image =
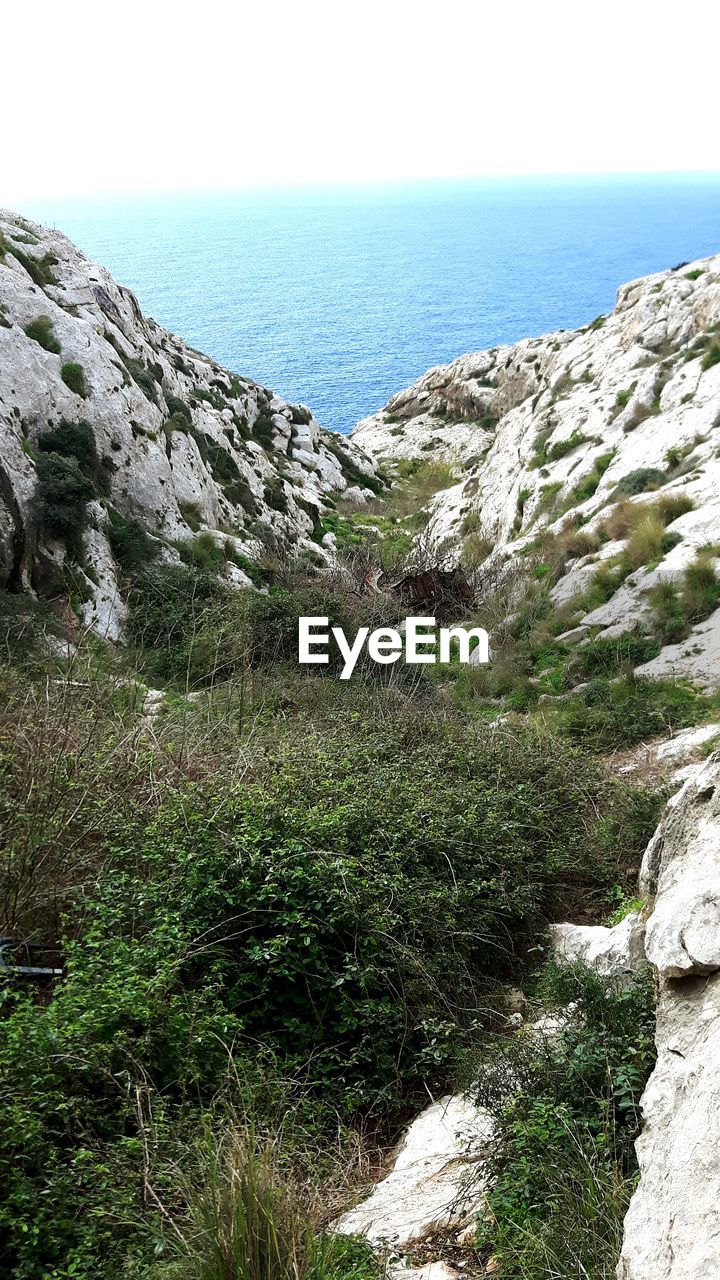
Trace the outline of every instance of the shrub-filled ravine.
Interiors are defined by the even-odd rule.
[[[592,919],[626,888],[658,809],[656,796],[609,780],[596,759],[533,723],[493,730],[440,700],[431,681],[423,691],[381,687],[361,677],[349,686],[282,665],[237,671],[198,705],[170,692],[168,715],[148,733],[133,685],[101,647],[92,644],[68,677],[47,681],[40,662],[19,668],[12,641],[22,630],[17,606],[7,612],[1,723],[4,934],[51,944],[63,978],[44,982],[8,977],[0,990],[0,1174],[5,1189],[0,1217],[1,1271],[22,1280],[171,1275],[232,1277],[246,1272],[209,1264],[208,1226],[197,1234],[198,1213],[238,1213],[226,1152],[264,1186],[273,1213],[289,1215],[294,1274],[361,1276],[374,1266],[364,1249],[333,1244],[322,1229],[353,1169],[367,1172],[376,1146],[391,1139],[427,1096],[449,1085],[497,1015],[499,983],[523,980],[536,964],[546,921],[571,914]],[[312,1247],[294,1236],[298,1203],[312,1225]],[[264,1258],[262,1275],[284,1276],[280,1261]]]

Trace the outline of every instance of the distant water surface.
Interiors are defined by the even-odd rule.
[[[230,368],[250,375],[292,401],[307,403],[326,426],[345,431],[426,370],[463,353],[555,329],[575,327],[612,308],[617,286],[627,280],[720,250],[720,175],[490,180],[380,187],[330,188],[68,200],[35,200],[19,210],[35,220],[56,225],[137,294],[144,311]]]

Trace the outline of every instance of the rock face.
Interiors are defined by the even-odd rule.
[[[482,1203],[483,1191],[482,1160],[489,1150],[494,1131],[491,1115],[462,1096],[447,1096],[423,1111],[409,1128],[398,1152],[392,1172],[375,1187],[369,1198],[341,1217],[335,1224],[335,1230],[345,1234],[362,1234],[374,1245],[387,1245],[398,1252],[438,1231],[458,1227],[469,1221]]]
[[[564,923],[551,926],[550,931],[551,944],[556,957],[568,963],[581,964],[603,976],[610,977],[620,977],[624,974],[638,972],[646,966],[644,947],[644,927],[637,912],[631,912],[619,923],[611,928],[600,926],[582,926]]]
[[[61,591],[69,559],[67,542],[43,505],[38,489],[38,459],[45,444],[56,457],[54,480],[78,482],[76,460],[66,442],[53,445],[60,424],[86,424],[92,448],[94,502],[89,505],[83,536],[83,567],[73,566],[74,581],[82,580],[85,621],[112,639],[122,633],[123,609],[108,538],[108,522],[114,511],[161,540],[166,558],[174,557],[172,544],[205,529],[219,539],[234,538],[236,550],[251,560],[263,540],[300,546],[320,558],[323,553],[310,538],[327,494],[352,486],[362,497],[367,485],[375,486],[374,467],[362,451],[337,434],[322,429],[305,407],[288,404],[251,380],[228,372],[143,315],[133,294],[88,259],[62,235],[0,211],[0,586],[52,595]]]
[[[660,584],[678,583],[700,550],[712,566],[720,539],[720,263],[719,255],[622,286],[613,313],[576,332],[561,332],[462,357],[449,365],[435,368],[389,401],[385,410],[357,424],[351,438],[379,460],[448,455],[457,439],[455,458],[463,472],[462,480],[434,497],[426,539],[454,560],[470,535],[492,549],[487,563],[517,565],[541,534],[562,536],[582,525],[582,536],[564,560],[551,594],[556,607],[579,599],[603,565],[616,567],[627,541],[628,529],[607,530],[620,502],[633,508],[681,499],[660,547],[606,588],[604,602],[582,610],[572,622],[571,643],[596,633],[617,635],[647,621],[650,611],[647,593]],[[709,687],[720,680],[720,613],[698,621],[680,643],[665,646],[659,656],[640,670],[649,676],[681,675]]]
[[[627,1216],[618,1280],[710,1280],[720,1274],[720,925],[720,756],[715,754],[673,800],[645,855],[642,874],[643,886],[653,903],[646,930],[646,953],[658,976],[657,1064],[643,1097],[644,1129],[637,1146],[641,1177]]]

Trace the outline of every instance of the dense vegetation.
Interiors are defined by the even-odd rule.
[[[507,1280],[533,1280],[537,1277],[593,1277],[597,1280],[614,1280],[622,1238],[622,1226],[636,1169],[634,1144],[641,1127],[639,1101],[654,1061],[654,996],[649,976],[619,985],[587,971],[548,965],[538,986],[544,1008],[554,1010],[559,1023],[545,1034],[504,1039],[486,1050],[478,1087],[481,1099],[500,1115],[487,1213],[479,1225],[479,1242],[500,1264],[500,1274]]]
[[[3,932],[55,946],[65,977],[49,985],[10,980],[2,987],[2,1111],[0,1251],[4,1271],[23,1280],[129,1275],[236,1275],[206,1265],[210,1238],[191,1227],[211,1211],[235,1214],[225,1160],[241,1160],[249,1178],[265,1178],[279,1215],[302,1203],[315,1245],[302,1245],[308,1274],[349,1276],[370,1266],[365,1253],[323,1244],[322,1226],[354,1168],[366,1170],[375,1143],[389,1139],[430,1090],[445,1088],[497,1013],[500,982],[525,976],[547,919],[574,912],[602,913],[626,884],[657,812],[655,797],[608,780],[594,759],[530,721],[500,733],[449,701],[438,682],[384,684],[366,669],[348,689],[330,677],[299,677],[290,657],[298,613],[321,607],[341,620],[355,606],[339,587],[275,569],[270,595],[226,594],[206,566],[159,570],[138,555],[139,533],[116,518],[113,534],[132,586],[133,661],[170,681],[166,714],[149,729],[138,715],[142,696],[122,660],[87,640],[67,672],[47,680],[48,657],[27,647],[42,621],[18,603],[6,610],[0,748],[4,777]],[[188,682],[203,694],[188,702]]]
[[[557,610],[549,593],[568,557],[588,551],[588,535],[574,527],[562,538],[540,537],[513,575],[482,568],[487,548],[478,530],[467,531],[481,622],[495,638],[491,667],[380,667],[361,661],[350,684],[339,684],[334,666],[306,675],[297,668],[297,618],[320,613],[347,630],[397,623],[405,608],[391,598],[362,595],[356,584],[373,564],[396,569],[422,522],[417,509],[449,475],[446,466],[406,464],[401,487],[368,512],[333,506],[316,535],[336,533],[341,567],[325,572],[271,552],[257,565],[201,530],[166,564],[157,540],[106,502],[108,468],[85,425],[61,422],[37,452],[39,520],[79,565],[90,500],[104,501],[111,547],[128,607],[128,647],[115,653],[75,627],[76,655],[53,658],[45,638],[61,631],[57,614],[16,596],[1,596],[0,732],[3,934],[44,945],[63,978],[44,982],[6,976],[0,991],[0,1267],[17,1280],[370,1280],[378,1266],[363,1244],[333,1239],[326,1225],[369,1178],[384,1148],[427,1098],[463,1081],[493,1101],[501,1128],[488,1215],[468,1256],[476,1269],[493,1255],[505,1280],[610,1276],[623,1212],[632,1186],[638,1097],[651,1062],[652,1001],[644,984],[616,991],[589,977],[538,969],[549,919],[600,920],[634,894],[637,865],[660,808],[659,796],[609,773],[605,754],[710,716],[716,703],[687,684],[639,680],[633,668],[718,601],[703,558],[654,606],[657,627],[572,648],[558,639],[579,603]],[[663,549],[676,506],[660,500],[640,516],[619,503],[609,536],[627,538],[622,556],[602,563],[581,604],[585,609]],[[521,984],[545,1009],[575,1003],[576,1013],[550,1043],[508,1034],[503,1014],[506,984]],[[222,580],[227,562],[243,568],[264,591],[231,591]],[[165,690],[161,714],[145,714],[145,680]],[[175,430],[187,427],[186,406],[171,405]]]

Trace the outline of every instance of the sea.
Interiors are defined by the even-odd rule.
[[[468,352],[554,330],[578,327],[612,308],[619,284],[720,250],[720,173],[709,174],[490,179],[403,184],[38,199],[26,203],[18,212],[60,229],[136,294],[143,309],[161,324],[234,371],[250,376],[289,400],[309,405],[323,425],[344,432],[429,368]]]

